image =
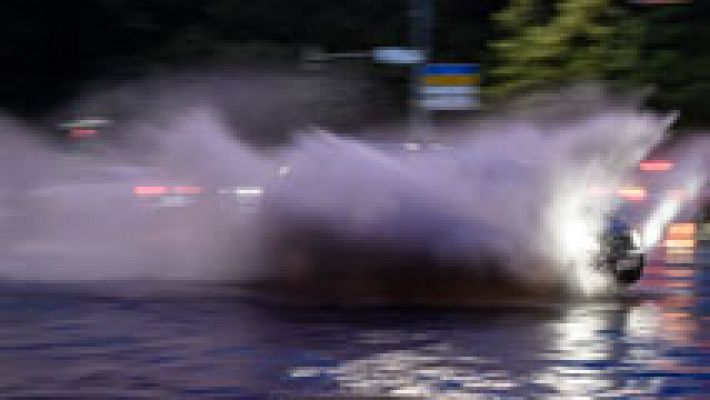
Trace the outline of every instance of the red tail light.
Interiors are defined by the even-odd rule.
[[[135,186],[133,189],[133,193],[137,196],[141,197],[156,196],[164,195],[168,192],[168,188],[165,186]]]
[[[96,129],[88,128],[75,128],[70,130],[69,135],[70,138],[75,139],[87,138],[88,137],[96,136],[98,132]]]
[[[674,168],[674,162],[669,160],[645,160],[640,163],[639,167],[641,171],[652,172],[668,171]]]
[[[173,192],[177,194],[189,195],[193,195],[202,193],[202,188],[199,186],[176,186],[174,187],[173,188]]]
[[[625,200],[632,201],[642,201],[646,200],[647,196],[647,192],[645,188],[641,187],[626,187],[618,190],[617,195]]]

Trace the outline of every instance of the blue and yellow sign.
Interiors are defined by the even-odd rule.
[[[422,84],[429,86],[471,86],[480,84],[480,66],[477,64],[430,64],[422,68]]]
[[[430,64],[422,67],[420,74],[420,105],[426,109],[435,110],[469,110],[479,108],[478,93],[478,87],[481,81],[480,64]]]

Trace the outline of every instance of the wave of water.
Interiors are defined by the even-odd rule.
[[[189,107],[148,120],[134,119],[121,122],[122,140],[104,144],[101,155],[68,155],[28,138],[30,129],[9,118],[2,119],[2,171],[5,265],[0,271],[6,278],[39,280],[132,279],[251,280],[262,277],[327,275],[338,268],[368,268],[367,274],[348,271],[342,276],[374,281],[396,259],[395,274],[407,276],[409,265],[425,259],[426,278],[453,270],[483,281],[493,276],[525,285],[548,287],[561,285],[576,292],[590,294],[605,290],[610,284],[589,267],[606,217],[617,205],[611,200],[590,195],[589,187],[617,187],[632,176],[640,160],[665,139],[672,117],[640,110],[637,103],[611,98],[598,89],[560,92],[533,105],[508,109],[506,113],[429,134],[444,149],[413,152],[394,150],[378,142],[356,140],[319,130],[302,134],[291,144],[264,153],[238,141],[217,110],[209,106]],[[196,184],[204,189],[193,206],[176,209],[143,206],[130,191],[135,184]],[[241,186],[262,187],[264,193],[257,212],[242,212],[220,194],[220,188]],[[681,207],[661,200],[647,222],[647,246],[658,240],[658,228],[668,222]],[[679,178],[694,188],[707,178],[697,162]],[[679,159],[702,160],[709,152],[703,146],[688,149]],[[315,254],[332,256],[330,265],[313,267]],[[348,267],[348,259],[363,256],[367,261]],[[298,262],[272,255],[290,253]]]

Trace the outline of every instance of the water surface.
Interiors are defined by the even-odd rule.
[[[710,277],[707,256],[693,264],[652,263],[640,285],[621,297],[585,301],[440,309],[348,308],[312,308],[265,305],[234,295],[201,292],[157,295],[124,287],[121,291],[89,290],[81,285],[6,284],[0,298],[0,392],[4,396],[171,398],[303,398],[317,396],[416,396],[424,398],[568,397],[646,398],[664,397],[701,398],[710,391]]]

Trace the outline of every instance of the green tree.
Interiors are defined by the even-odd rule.
[[[554,3],[537,0],[512,0],[509,6],[493,16],[505,36],[491,45],[495,62],[490,75],[491,93],[498,95],[505,95],[546,86],[567,84],[576,81],[605,80],[630,80],[637,72],[640,36],[643,31],[640,20],[614,4],[612,0],[559,0]]]

